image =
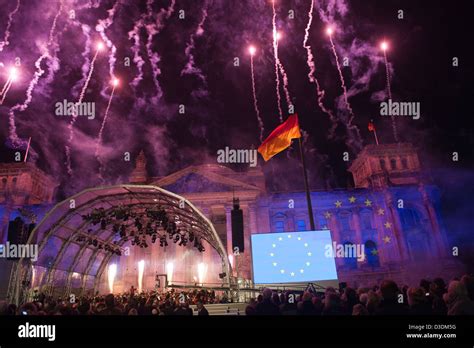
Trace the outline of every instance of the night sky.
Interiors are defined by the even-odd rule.
[[[106,1],[64,0],[60,13],[60,0],[34,1],[21,0],[18,10],[12,15],[18,0],[1,0],[0,5],[0,42],[5,37],[9,14],[12,18],[8,43],[0,50],[0,85],[7,81],[10,69],[19,57],[18,75],[0,107],[2,144],[15,134],[22,139],[32,138],[31,160],[62,183],[59,192],[61,197],[97,184],[126,182],[133,165],[133,158],[143,148],[149,161],[149,174],[163,176],[192,164],[216,163],[216,151],[227,146],[237,149],[257,148],[260,144],[251,86],[249,44],[257,48],[254,63],[257,98],[266,137],[279,123],[275,84],[275,64],[272,42],[272,1],[238,1],[220,0],[198,1]],[[367,128],[368,121],[373,118],[381,143],[393,142],[390,118],[379,116],[379,102],[387,99],[385,67],[380,42],[387,39],[393,100],[421,102],[421,119],[397,118],[400,141],[415,143],[425,168],[430,168],[442,188],[461,177],[471,181],[473,137],[471,125],[473,90],[469,85],[474,79],[471,43],[469,1],[316,0],[308,41],[313,53],[317,79],[325,92],[324,103],[337,117],[334,136],[330,136],[331,120],[318,106],[315,84],[309,82],[306,50],[303,45],[311,0],[275,1],[276,25],[282,37],[278,42],[278,54],[287,75],[289,92],[305,134],[305,147],[311,184],[316,189],[346,187],[352,183],[342,153],[348,151],[353,159],[361,146],[375,142]],[[265,164],[260,158],[270,190],[302,190],[302,184],[297,150],[296,146]],[[96,119],[76,118],[71,144],[71,170],[69,174],[65,149],[69,142],[71,117],[55,116],[55,103],[64,101],[77,102],[99,42],[107,46],[98,55],[83,102],[95,102]],[[349,57],[349,65],[342,70],[354,114],[353,129],[348,129],[348,115],[343,103],[341,84],[326,29],[329,24],[336,29],[333,38],[340,60]],[[95,149],[100,128],[112,89],[110,82],[115,77],[121,81],[115,90],[97,159]],[[13,162],[13,152],[5,144],[1,153],[1,162]],[[31,102],[24,108],[27,91],[37,72],[38,77],[31,90]],[[132,162],[123,162],[124,152],[132,153]],[[453,151],[459,152],[460,161],[451,161]],[[283,110],[287,109],[284,92],[281,88]],[[459,57],[459,66],[453,67],[453,57]],[[179,114],[179,105],[185,105],[185,114]],[[37,68],[34,63],[46,52]],[[12,109],[16,130],[12,132]],[[289,18],[289,10],[294,11],[294,19]],[[399,10],[403,10],[403,19],[399,19]],[[51,30],[55,17],[57,26]],[[234,66],[236,56],[240,66]]]

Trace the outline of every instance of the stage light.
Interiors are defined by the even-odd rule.
[[[252,56],[255,55],[256,51],[256,48],[254,46],[250,46],[249,49],[250,56],[251,54]]]
[[[141,293],[142,291],[142,284],[144,272],[145,265],[145,261],[144,260],[140,260],[138,263],[138,292]]]
[[[18,77],[18,72],[17,68],[13,67],[11,69],[10,67],[9,74],[9,79],[12,81],[16,81]]]
[[[276,33],[276,40],[278,41],[282,38],[282,34],[278,31]]]
[[[332,36],[334,32],[334,29],[330,26],[329,25],[326,29],[326,34],[330,36]]]
[[[384,41],[380,44],[380,48],[384,51],[386,51],[388,48],[388,43],[385,41]]]
[[[104,44],[102,42],[98,42],[97,46],[97,50],[100,51],[104,49]]]
[[[168,283],[171,284],[173,279],[173,272],[174,266],[173,262],[168,262],[166,265],[166,270]]]
[[[110,264],[108,268],[108,279],[109,289],[110,293],[113,293],[114,282],[117,271],[117,265],[115,264]]]
[[[201,262],[201,263],[198,264],[198,279],[200,284],[203,285],[205,278],[207,270],[207,266],[206,264]]]
[[[118,86],[120,81],[116,78],[115,77],[112,81],[112,85],[115,87],[116,87]]]
[[[230,263],[232,268],[234,267],[234,261],[233,254],[229,254],[228,257]]]

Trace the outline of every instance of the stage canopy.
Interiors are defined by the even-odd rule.
[[[218,252],[222,262],[222,272],[226,274],[226,285],[229,285],[231,271],[226,251],[211,222],[191,203],[182,197],[155,186],[145,185],[117,185],[87,189],[61,202],[51,209],[31,233],[28,243],[37,243],[39,247],[38,260],[21,259],[15,270],[15,277],[11,280],[10,295],[18,300],[26,284],[42,288],[49,287],[51,293],[61,291],[67,295],[73,278],[81,278],[81,291],[96,289],[105,268],[112,257],[124,252],[125,239],[110,226],[106,228],[99,223],[95,225],[83,217],[98,211],[107,212],[123,208],[138,214],[146,214],[146,210],[159,207],[166,211],[166,215],[177,221],[180,229],[192,232],[195,237],[204,240]],[[91,238],[98,241],[95,245],[83,241]],[[37,270],[44,270],[40,278]]]

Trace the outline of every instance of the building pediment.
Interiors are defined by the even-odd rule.
[[[246,191],[262,191],[259,187],[231,178],[225,176],[214,172],[205,166],[192,166],[187,168],[153,182],[152,184],[158,186],[175,193],[194,193],[217,192]]]

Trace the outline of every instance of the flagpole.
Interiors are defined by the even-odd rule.
[[[379,145],[379,143],[375,128],[374,129],[374,133],[376,144],[377,145]]]
[[[299,141],[300,155],[302,164],[303,172],[305,187],[306,195],[308,210],[309,217],[311,230],[313,231],[315,230],[315,226],[312,208],[311,198],[309,188],[308,180],[305,161],[301,137],[299,137],[298,140]]]
[[[25,154],[24,163],[26,163],[28,154],[29,152],[30,145],[31,141],[31,137],[29,137],[27,148]]]

